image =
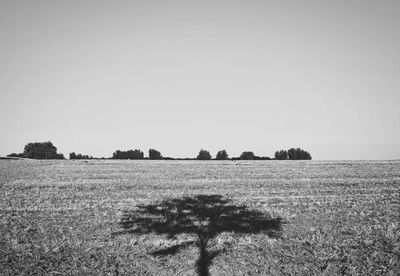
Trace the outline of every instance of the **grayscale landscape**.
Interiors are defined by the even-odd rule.
[[[237,275],[324,275],[400,275],[400,0],[153,0],[0,0],[0,275],[135,275],[196,276]]]

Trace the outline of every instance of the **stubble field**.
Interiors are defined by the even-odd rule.
[[[108,160],[72,161],[0,160],[0,275],[26,274],[67,275],[241,275],[400,275],[400,161],[148,161],[116,161]]]

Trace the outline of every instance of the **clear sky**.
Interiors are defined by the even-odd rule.
[[[0,0],[0,155],[23,151],[24,145],[30,142],[50,141],[66,156],[73,151],[100,157],[110,157],[115,150],[141,149],[147,154],[148,148],[155,148],[167,157],[195,157],[201,148],[209,150],[214,155],[219,149],[226,149],[230,156],[237,156],[244,151],[252,151],[259,156],[272,156],[276,150],[300,147],[310,152],[314,159],[400,159],[400,1],[337,0],[333,1],[117,1],[36,1]]]

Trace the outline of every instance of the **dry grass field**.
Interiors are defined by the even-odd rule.
[[[0,160],[0,274],[5,275],[184,275],[323,275],[400,275],[400,161],[193,161],[118,161],[106,160],[74,161]]]

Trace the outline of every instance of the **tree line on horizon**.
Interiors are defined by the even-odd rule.
[[[300,148],[292,148],[288,150],[280,150],[275,152],[274,158],[257,156],[251,151],[245,151],[238,157],[232,157],[230,158],[226,150],[219,150],[214,159],[208,150],[201,149],[196,158],[179,158],[163,157],[161,153],[154,149],[149,149],[148,153],[148,157],[145,157],[143,152],[139,149],[123,151],[117,149],[110,158],[97,158],[79,153],[72,152],[68,155],[70,160],[88,159],[99,159],[140,160],[144,159],[157,160],[311,160],[312,158],[310,153]],[[50,142],[42,142],[28,143],[24,148],[23,153],[12,153],[6,156],[8,157],[28,158],[35,159],[66,159],[62,153],[57,153],[57,148]]]
[[[64,155],[61,153],[57,153],[57,149],[50,141],[48,142],[41,142],[29,143],[25,145],[23,153],[12,153],[6,156],[9,157],[29,158],[32,159],[65,159]]]

